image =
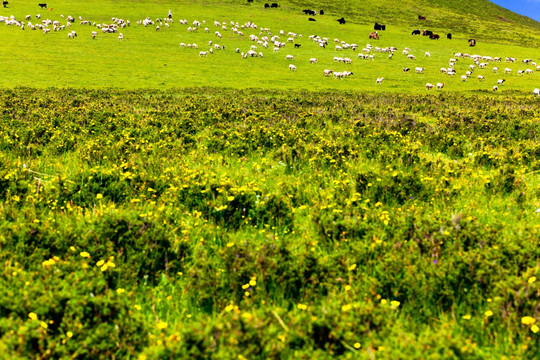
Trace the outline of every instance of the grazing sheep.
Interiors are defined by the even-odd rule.
[[[92,39],[95,39],[98,34],[96,31],[92,31],[91,36],[92,34]]]
[[[122,33],[119,33],[118,38],[118,40],[123,40],[123,38],[124,38]]]
[[[429,52],[425,52],[425,57],[430,57],[430,53]]]
[[[289,70],[292,71],[296,71],[297,69],[295,65],[291,64],[289,64]]]
[[[502,85],[505,81],[505,79],[498,79],[497,83],[498,85]]]
[[[406,73],[410,71],[410,69],[406,67],[404,69],[403,67],[403,72]]]
[[[415,70],[416,73],[424,73],[422,72],[426,69],[425,68],[421,67],[416,67]]]
[[[505,68],[505,73],[508,74],[512,72],[512,69],[509,68]]]
[[[540,96],[540,90],[539,88],[535,88],[533,91],[533,95],[538,96]]]
[[[431,90],[434,86],[434,85],[430,83],[426,83],[426,86],[425,86],[427,90]]]
[[[326,77],[330,76],[333,72],[333,70],[327,69],[325,69],[324,72],[324,76]]]
[[[378,84],[382,85],[382,82],[384,78],[382,76],[381,78],[377,78],[376,80],[376,84]]]
[[[445,83],[438,83],[436,85],[438,90],[439,89],[443,89],[443,88],[445,85]]]
[[[499,69],[498,67],[493,67],[493,72],[497,73]]]
[[[286,60],[294,60],[294,56],[292,55],[286,55]]]
[[[493,90],[495,93],[498,89],[498,86],[494,85],[496,86],[493,86]]]
[[[447,71],[447,69],[443,67],[443,68],[440,69],[441,74],[442,73],[446,73]]]
[[[466,81],[468,77],[469,76],[463,75],[461,77],[461,81]]]
[[[485,77],[481,75],[478,75],[477,77],[479,81],[481,81],[485,80]]]
[[[206,57],[208,52],[206,51],[200,51],[199,54],[200,57]]]
[[[408,55],[408,59],[413,60],[417,59],[416,58],[416,56],[414,55]]]
[[[318,59],[316,58],[311,58],[310,57],[309,62],[313,64],[318,62]]]

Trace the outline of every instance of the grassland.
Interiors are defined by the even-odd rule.
[[[531,89],[538,87],[539,72],[518,77],[524,57],[538,62],[539,24],[482,1],[401,1],[399,7],[389,1],[281,2],[279,9],[265,10],[262,2],[211,1],[171,2],[89,0],[85,2],[59,1],[41,16],[64,22],[67,15],[109,24],[113,16],[131,20],[120,42],[115,33],[89,37],[95,27],[72,24],[79,37],[68,40],[67,30],[46,34],[1,24],[3,73],[0,77],[0,271],[0,359],[354,359],[539,359],[540,284],[540,141],[540,106]],[[213,20],[257,23],[261,27],[303,33],[298,50],[290,44],[276,54],[263,48],[264,58],[242,59],[234,50],[248,51],[251,41],[236,36],[222,29],[223,39],[215,38]],[[334,52],[333,38],[365,45],[374,20],[388,25],[375,46],[397,46],[394,58],[375,52],[375,61],[360,61],[353,52]],[[490,63],[486,70],[474,69],[487,80],[459,80],[472,61],[459,58],[456,79],[439,73],[455,52],[518,58],[518,63]],[[165,17],[170,7],[176,22],[159,30],[135,24],[140,19]],[[455,39],[434,41],[409,35],[413,28],[431,28],[442,35],[452,31]],[[21,17],[39,12],[35,5],[13,3],[0,14]],[[211,32],[188,32],[178,19],[205,20]],[[324,68],[351,69],[355,76],[341,80],[321,76]],[[227,47],[205,58],[197,56],[210,40]],[[299,12],[305,8],[325,9],[327,13],[311,23]],[[312,34],[330,37],[330,46],[323,50],[307,39]],[[446,82],[444,89],[426,94],[425,82]],[[290,72],[284,55],[295,54],[298,72]],[[352,56],[353,65],[333,63],[333,56]],[[425,66],[425,74],[402,73],[404,67]],[[514,68],[513,74],[492,73],[493,66]],[[400,53],[406,46],[418,57],[413,62]],[[499,77],[507,79],[496,94],[491,89]],[[200,44],[199,49],[179,48],[179,42]],[[473,49],[465,41],[472,36],[480,42]],[[348,23],[339,27],[334,19],[345,15]],[[375,86],[375,77],[384,77],[383,86]],[[429,18],[424,24],[417,21],[419,13]],[[319,57],[318,64],[308,64],[309,57]]]
[[[491,6],[485,7],[487,16],[480,18],[475,14],[456,13],[462,4],[417,7],[416,2],[406,2],[399,8],[382,1],[377,8],[371,1],[361,6],[341,4],[318,7],[328,9],[324,16],[316,16],[318,22],[309,22],[301,10],[308,5],[282,2],[279,9],[264,9],[263,3],[211,2],[162,3],[129,1],[120,3],[94,0],[82,3],[59,1],[50,11],[41,11],[42,17],[67,23],[59,15],[73,15],[77,20],[70,29],[79,33],[75,40],[68,39],[66,30],[44,34],[40,31],[22,30],[15,26],[0,26],[0,33],[4,39],[3,66],[0,86],[12,88],[17,86],[79,88],[115,87],[136,89],[214,86],[238,88],[293,89],[336,89],[387,92],[425,92],[425,83],[446,82],[446,91],[490,91],[500,77],[508,81],[500,90],[516,90],[530,92],[539,84],[540,72],[522,78],[516,72],[532,66],[521,64],[501,64],[499,73],[492,73],[492,64],[484,70],[479,70],[465,84],[459,79],[473,62],[468,58],[456,64],[457,76],[451,77],[440,73],[439,68],[448,66],[449,60],[456,52],[506,58],[532,59],[539,64],[540,28],[537,22],[527,21]],[[276,53],[259,45],[257,51],[264,52],[264,58],[242,59],[235,49],[247,52],[253,43],[247,38],[251,34],[259,35],[260,29],[244,29],[244,38],[233,34],[230,21],[244,24],[251,21],[277,35],[280,30],[304,35],[294,40],[302,47],[297,49],[290,44]],[[110,23],[112,16],[130,20],[132,25],[119,31],[124,34],[124,41],[119,41],[116,34],[101,34],[93,41],[90,35],[97,28],[79,24],[78,16],[96,23]],[[395,46],[399,50],[391,60],[387,54],[375,53],[375,61],[365,61],[357,58],[357,53],[369,42],[375,47]],[[169,8],[173,11],[175,23],[156,31],[154,26],[145,27],[135,23],[147,17],[153,19],[165,17]],[[38,7],[29,3],[0,11],[2,15],[14,15],[18,20],[30,13],[34,24]],[[344,81],[323,77],[323,69],[350,70],[355,74]],[[436,41],[409,35],[414,28],[427,28],[438,32],[442,38]],[[368,41],[368,34],[373,28],[373,21],[385,22],[387,26],[379,41]],[[360,50],[339,52],[334,50],[334,39],[359,44]],[[208,40],[227,47],[203,59],[198,55],[200,50],[209,50]],[[307,38],[310,34],[329,38],[331,44],[324,50]],[[426,68],[424,75],[406,74],[401,70],[405,67],[413,68],[417,66]],[[347,56],[353,59],[353,65],[335,64],[333,56]],[[207,21],[197,32],[187,32],[188,27],[194,20]],[[295,56],[296,73],[288,71],[287,53]],[[407,46],[418,59],[412,62],[400,53]],[[199,49],[180,48],[180,42],[198,44]],[[421,23],[416,18],[422,8],[429,20]],[[214,26],[214,20],[228,23],[228,31]],[[350,20],[342,27],[334,20],[343,15]],[[478,39],[478,45],[471,49],[466,41],[472,37]],[[375,79],[384,76],[384,86],[374,87]],[[502,72],[507,65],[513,69],[513,74],[505,76]],[[308,64],[311,57],[319,58],[318,64]],[[487,76],[484,82],[476,81],[479,74]],[[490,18],[503,15],[509,22]],[[213,35],[219,29],[224,36],[220,39]],[[178,19],[188,19],[189,25],[181,25]],[[453,33],[453,41],[445,38],[448,32]],[[425,52],[431,52],[431,58],[424,58]],[[203,27],[209,27],[209,33],[204,32]],[[287,35],[280,40],[286,42]]]

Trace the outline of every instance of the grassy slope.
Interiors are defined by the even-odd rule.
[[[95,87],[112,86],[126,88],[155,87],[210,86],[275,88],[338,89],[421,92],[426,82],[445,82],[447,91],[489,90],[500,76],[484,70],[487,80],[483,83],[472,81],[463,85],[457,76],[451,79],[439,74],[439,68],[448,66],[448,59],[456,52],[473,52],[482,55],[539,59],[537,52],[540,37],[539,24],[504,11],[494,6],[486,6],[491,17],[503,16],[512,22],[481,20],[475,15],[463,17],[458,4],[436,3],[419,7],[428,18],[426,23],[416,21],[420,9],[412,2],[403,2],[399,8],[390,6],[391,2],[348,2],[325,6],[328,15],[317,17],[317,23],[308,22],[300,11],[306,4],[281,2],[281,8],[264,10],[261,2],[240,5],[236,2],[187,2],[183,3],[125,2],[120,3],[94,0],[82,3],[61,1],[55,4],[52,12],[44,12],[49,18],[61,20],[60,14],[78,16],[98,22],[109,22],[112,16],[131,19],[132,27],[122,30],[126,39],[120,43],[114,34],[99,34],[95,41],[90,38],[91,27],[83,27],[76,22],[73,26],[80,36],[74,40],[69,40],[65,31],[46,35],[38,31],[21,31],[15,27],[0,27],[0,31],[7,40],[0,87],[26,86]],[[303,47],[296,50],[290,45],[276,54],[266,48],[264,59],[242,59],[232,51],[237,47],[246,52],[251,44],[246,35],[259,31],[245,31],[244,39],[223,30],[224,38],[218,41],[212,34],[216,29],[212,24],[215,19],[242,23],[252,21],[277,33],[280,29],[304,34],[304,39],[296,39]],[[363,47],[368,42],[366,34],[371,31],[373,18],[385,23],[389,28],[373,46],[409,47],[419,59],[413,63],[400,54],[390,61],[385,55],[377,54],[375,62],[358,61],[354,52],[338,53],[332,47],[321,49],[307,39],[307,35],[314,34],[356,43]],[[507,77],[506,89],[530,91],[538,82],[539,73],[526,77],[517,77],[516,72],[526,66],[513,65],[514,74]],[[147,16],[154,18],[165,16],[170,7],[177,21],[169,28],[156,32],[153,27],[136,26],[135,22]],[[198,50],[178,48],[180,42],[197,43],[201,49],[207,49],[209,40],[226,45],[226,50],[204,59],[198,56]],[[451,30],[455,40],[431,41],[423,37],[410,37],[410,30],[417,27],[427,27],[443,34]],[[188,33],[178,22],[179,18],[206,20],[211,32]],[[326,68],[339,70],[350,69],[356,74],[345,81],[323,78],[322,71]],[[27,14],[34,15],[38,10],[32,4],[11,7],[8,13],[20,18]],[[426,67],[425,75],[402,74],[401,68],[414,66]],[[353,66],[336,65],[331,59],[337,55],[353,57]],[[284,54],[296,55],[297,73],[289,73]],[[477,48],[469,48],[465,40],[474,35],[479,41]],[[344,26],[338,26],[334,18],[344,14],[350,21]],[[457,66],[458,74],[464,73],[471,61],[462,61]],[[385,76],[385,86],[373,87],[375,77]],[[498,34],[483,32],[488,27],[502,27]],[[308,63],[310,56],[321,60],[315,66]],[[425,51],[433,53],[430,59],[422,58]]]

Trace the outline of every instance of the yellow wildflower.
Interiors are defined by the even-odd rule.
[[[490,310],[488,310],[483,314],[487,317],[489,317],[493,315],[493,312]]]
[[[37,314],[33,312],[30,312],[28,315],[29,318],[33,320],[37,320],[38,318]]]
[[[529,325],[535,324],[536,320],[535,318],[528,316],[526,316],[521,319],[522,324]]]
[[[90,254],[87,252],[81,252],[80,255],[81,257],[86,258],[90,258]]]
[[[166,329],[168,326],[167,322],[166,322],[161,321],[156,324],[156,328],[160,330]]]
[[[535,282],[537,278],[534,276],[528,279],[528,283],[531,284]]]

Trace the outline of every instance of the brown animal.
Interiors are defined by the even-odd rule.
[[[371,32],[373,33],[369,33],[369,39],[372,39],[379,40],[379,36],[377,32]]]
[[[426,17],[424,16],[418,15],[418,20],[426,20]]]
[[[476,45],[476,41],[475,39],[471,39],[467,42],[469,42],[469,46],[473,47],[474,46]]]

